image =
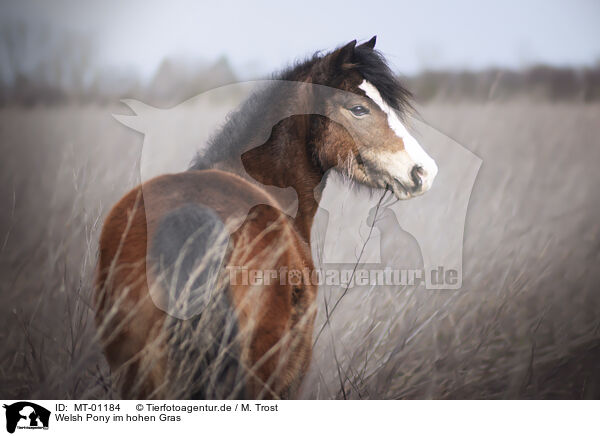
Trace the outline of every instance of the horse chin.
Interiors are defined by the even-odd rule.
[[[400,192],[393,190],[392,191],[393,193],[396,198],[400,200],[408,200],[414,197],[413,196],[413,195],[409,193],[404,192]]]
[[[415,191],[408,189],[404,183],[399,180],[388,175],[383,175],[380,177],[375,177],[367,175],[361,168],[357,169],[352,172],[348,172],[345,168],[336,167],[335,170],[344,177],[349,179],[353,182],[360,186],[375,190],[379,190],[381,189],[389,191],[399,200],[408,200],[423,194],[425,192],[419,191]]]
[[[388,188],[398,200],[407,200],[412,198],[412,194],[401,188],[398,188],[393,186],[389,186]]]
[[[417,191],[410,189],[408,189],[404,183],[397,179],[393,179],[393,181],[386,184],[386,189],[390,190],[398,200],[408,200],[421,195],[425,192],[421,191]]]

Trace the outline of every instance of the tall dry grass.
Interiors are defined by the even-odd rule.
[[[302,388],[301,398],[577,398],[598,397],[597,367],[600,309],[599,276],[600,186],[598,133],[600,106],[593,104],[558,104],[513,101],[489,104],[434,104],[420,108],[424,119],[479,155],[484,161],[474,187],[465,229],[462,291],[430,291],[417,288],[353,288],[344,295],[316,343],[310,370]],[[100,225],[110,206],[139,181],[139,160],[143,137],[116,122],[109,114],[117,109],[90,105],[0,109],[1,184],[0,244],[0,336],[3,346],[0,355],[0,396],[7,398],[116,398],[108,368],[99,346],[91,305],[91,291]],[[324,286],[320,289],[316,333],[325,322],[325,310],[337,302],[343,289]]]

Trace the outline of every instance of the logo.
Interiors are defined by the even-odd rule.
[[[16,429],[48,429],[51,412],[43,407],[31,402],[22,401],[14,403],[11,405],[2,405],[6,410],[6,430],[10,433],[14,433]]]
[[[405,118],[418,141],[423,143],[440,168],[432,189],[424,195],[407,201],[400,201],[392,195],[377,193],[336,170],[329,170],[314,191],[319,205],[312,226],[313,252],[316,267],[322,274],[325,285],[394,286],[420,286],[426,289],[462,289],[463,236],[470,197],[482,160],[463,146],[415,117],[406,114]],[[233,84],[210,90],[169,109],[158,109],[134,100],[122,100],[136,115],[113,115],[119,122],[144,135],[140,166],[140,176],[142,183],[158,175],[184,171],[198,155],[210,163],[227,163],[226,169],[258,184],[281,205],[284,212],[293,219],[297,216],[299,201],[296,191],[290,186],[265,183],[248,173],[242,161],[242,154],[260,147],[268,141],[275,125],[296,115],[316,114],[342,126],[345,121],[337,112],[327,112],[330,102],[354,98],[354,94],[316,84],[266,80]],[[263,105],[274,109],[244,125],[244,135],[239,142],[245,147],[226,149],[199,148],[198,144],[208,144],[230,114],[235,113],[248,97],[273,87],[277,89],[276,98],[290,104],[278,105],[269,100]],[[174,298],[165,298],[160,287],[150,285],[150,294],[157,307],[175,317],[188,319],[197,313],[196,296],[187,297],[185,304],[176,304]],[[151,192],[143,192],[147,220],[153,210],[161,210]],[[348,132],[357,145],[365,141],[361,131]],[[212,250],[218,261],[224,257],[224,251]],[[312,100],[308,103],[297,95],[310,95]],[[243,223],[245,218],[243,212],[236,222]],[[249,203],[245,205],[247,213],[253,205]]]

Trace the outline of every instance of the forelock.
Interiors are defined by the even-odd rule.
[[[393,72],[380,52],[366,47],[358,46],[355,50],[355,57],[354,61],[355,67],[362,76],[378,90],[383,100],[391,107],[404,113],[411,108],[411,103],[412,95],[407,89],[403,87],[399,79]]]

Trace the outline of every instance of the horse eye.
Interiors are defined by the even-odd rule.
[[[358,117],[364,116],[370,112],[369,109],[361,105],[356,105],[349,109],[352,113],[354,115]]]

